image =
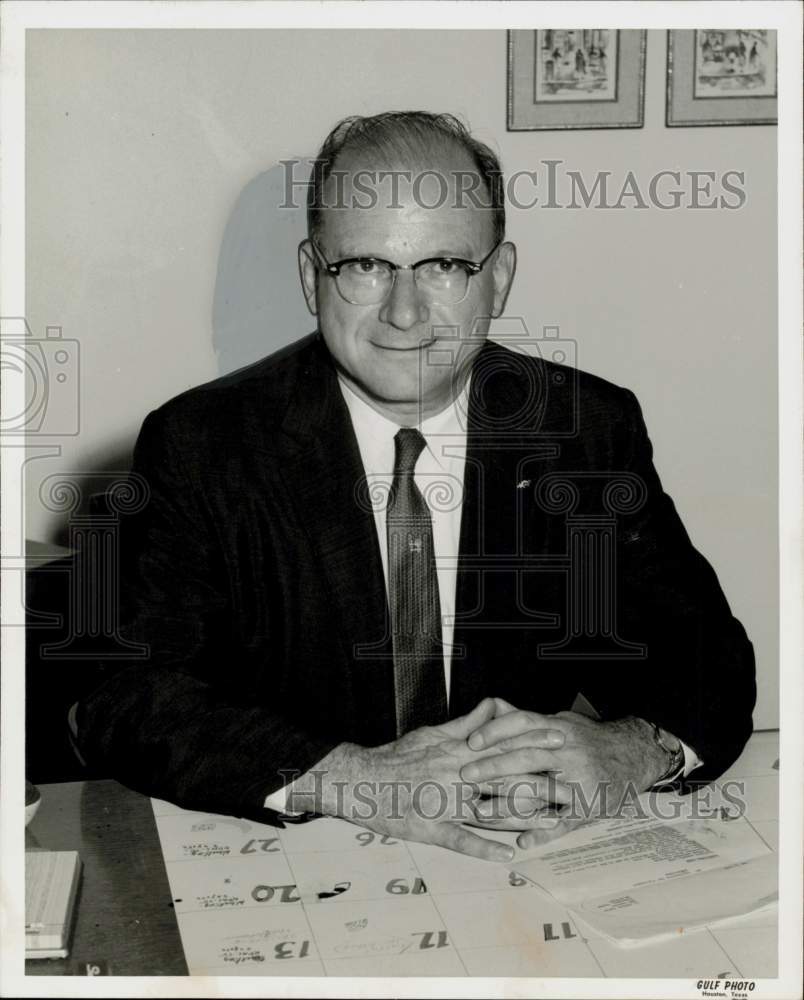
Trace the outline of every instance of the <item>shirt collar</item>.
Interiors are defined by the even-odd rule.
[[[401,425],[385,417],[359,396],[354,391],[339,375],[338,380],[362,451],[369,449],[375,455],[390,448],[393,455],[393,440]],[[423,436],[431,453],[438,464],[444,468],[447,461],[440,446],[440,438],[449,436],[451,445],[465,441],[468,409],[469,388],[471,380],[471,374],[458,396],[440,412],[421,421],[417,428]]]

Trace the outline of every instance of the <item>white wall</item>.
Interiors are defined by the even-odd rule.
[[[43,540],[57,538],[64,522],[35,499],[40,479],[51,473],[123,468],[144,413],[181,390],[217,376],[221,368],[212,343],[212,306],[219,250],[229,215],[246,184],[280,159],[312,153],[337,118],[391,108],[451,110],[465,116],[478,136],[498,148],[506,171],[539,169],[543,159],[563,159],[568,169],[607,170],[621,180],[630,169],[644,186],[658,169],[745,171],[746,202],[740,210],[545,210],[510,212],[509,235],[519,246],[520,271],[507,311],[523,317],[531,331],[552,323],[578,342],[578,365],[634,389],[642,403],[661,474],[696,544],[712,562],[757,651],[760,691],[756,725],[774,726],[778,718],[777,566],[775,129],[771,127],[664,128],[665,32],[648,33],[645,128],[638,130],[509,133],[505,131],[506,43],[504,32],[493,32],[91,31],[27,32],[27,318],[37,336],[51,323],[81,342],[81,434],[62,441],[62,457],[30,462],[27,537]],[[312,329],[294,286],[275,305],[282,324],[267,324],[257,355]]]

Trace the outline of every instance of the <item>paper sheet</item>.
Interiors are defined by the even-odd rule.
[[[742,817],[734,821],[708,820],[610,819],[588,824],[529,855],[515,860],[512,867],[565,904],[578,904],[604,892],[628,891],[644,886],[688,877],[769,853],[769,848]]]
[[[713,870],[685,879],[668,881],[647,887],[590,899],[582,903],[574,912],[591,927],[621,944],[637,943],[675,937],[681,934],[743,919],[745,915],[770,910],[778,903],[777,876],[777,857],[770,854],[740,864]]]
[[[654,818],[609,819],[593,822],[513,862],[516,870],[571,909],[584,923],[610,939],[626,945],[677,936],[775,905],[777,898],[777,863],[769,847],[744,817],[723,818],[714,810],[708,818],[683,818],[673,821]],[[686,816],[693,811],[689,803],[682,803]]]

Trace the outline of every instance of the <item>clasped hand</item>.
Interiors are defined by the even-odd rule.
[[[316,769],[295,785],[305,808],[357,822],[374,831],[409,840],[436,844],[486,860],[507,861],[514,857],[511,845],[471,831],[466,823],[487,831],[518,831],[517,844],[524,849],[563,834],[620,798],[629,781],[640,789],[650,786],[650,768],[656,765],[650,754],[650,726],[634,718],[601,724],[569,711],[551,715],[519,710],[500,698],[486,698],[471,712],[442,725],[421,727],[386,745],[370,748],[341,743]],[[578,812],[578,802],[593,806]]]
[[[550,716],[518,709],[497,697],[494,715],[468,736],[467,745],[476,751],[487,753],[461,767],[463,780],[488,784],[498,780],[532,781],[543,806],[529,814],[521,808],[521,801],[501,794],[479,802],[475,808],[477,824],[488,829],[521,830],[517,845],[525,849],[558,837],[588,820],[605,815],[613,815],[629,794],[645,791],[661,773],[662,765],[648,723],[631,717],[604,723],[567,710]],[[552,738],[549,746],[544,738],[548,732]]]

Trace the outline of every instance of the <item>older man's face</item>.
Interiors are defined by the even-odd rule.
[[[479,274],[470,278],[465,298],[457,304],[440,301],[438,297],[415,283],[413,271],[399,271],[389,295],[380,303],[365,305],[345,301],[332,277],[313,268],[313,249],[303,243],[300,260],[307,301],[318,316],[320,330],[343,378],[368,402],[400,422],[415,422],[418,416],[437,412],[448,404],[456,387],[456,365],[465,373],[467,360],[482,344],[490,319],[502,310],[513,275],[515,258],[513,245],[504,243]],[[417,189],[408,183],[401,184],[397,200],[392,198],[389,182],[380,187],[378,204],[369,209],[354,204],[351,175],[346,178],[342,203],[348,207],[325,211],[317,242],[329,263],[352,257],[372,256],[403,265],[438,256],[455,256],[479,263],[495,245],[492,211],[468,204],[457,206],[455,171],[472,169],[461,155],[430,169],[440,169],[450,195],[444,200],[440,181],[428,176]],[[458,352],[457,341],[471,338]],[[441,340],[446,350],[433,351]],[[452,364],[443,363],[451,356]]]

